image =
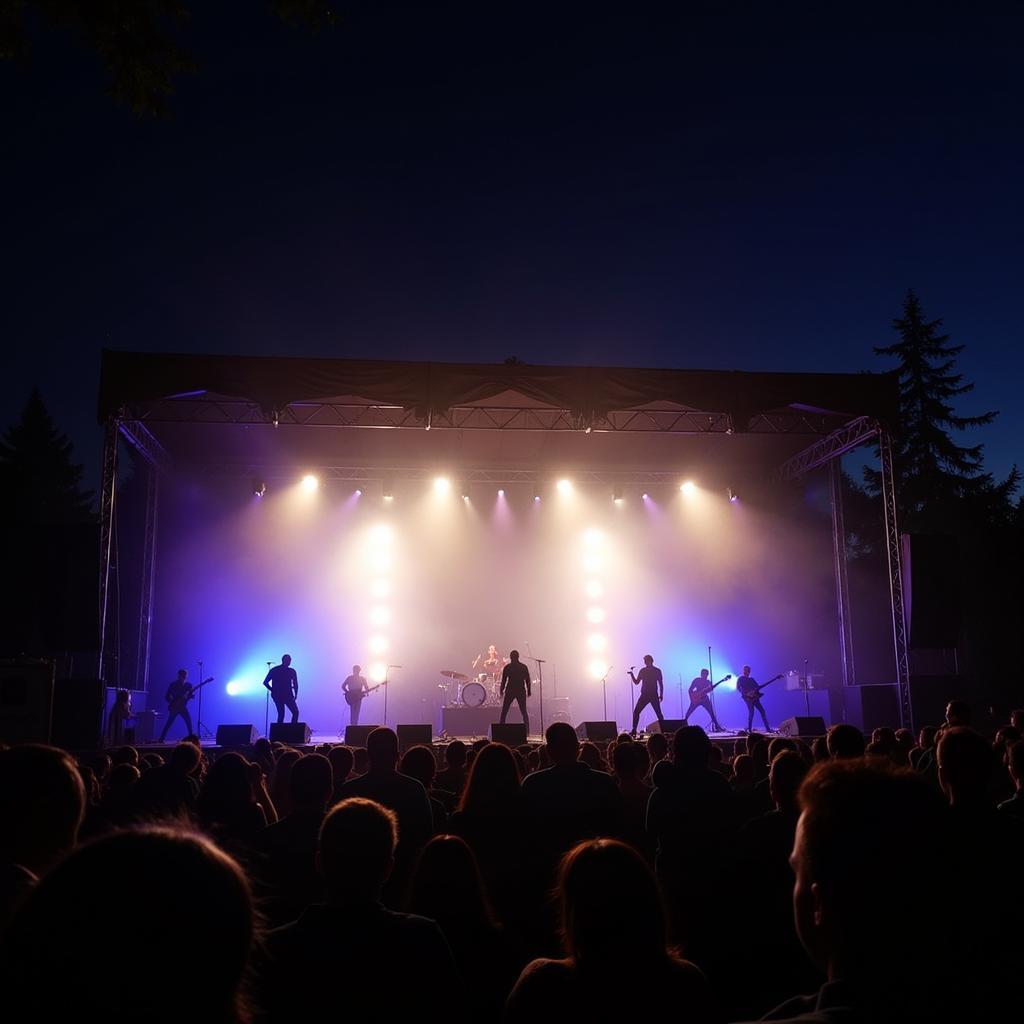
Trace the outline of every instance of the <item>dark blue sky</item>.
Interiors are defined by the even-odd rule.
[[[961,368],[978,386],[960,411],[1003,410],[997,424],[978,434],[999,474],[1021,457],[1019,295],[1022,276],[1024,17],[1005,6],[760,4],[623,5],[613,13],[594,13],[598,5],[341,3],[339,27],[316,38],[278,23],[254,3],[197,4],[183,42],[199,59],[200,73],[180,79],[168,121],[141,120],[106,98],[98,66],[60,34],[39,35],[30,69],[1,66],[3,217],[1,326],[11,419],[35,381],[95,472],[94,412],[100,347],[461,360],[634,364],[720,368],[859,371],[888,368],[870,349],[892,339],[889,327],[909,286],[966,349]]]

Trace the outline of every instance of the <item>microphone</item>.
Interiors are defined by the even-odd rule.
[[[400,665],[395,665],[394,664],[386,666],[389,668],[402,668],[402,666]]]

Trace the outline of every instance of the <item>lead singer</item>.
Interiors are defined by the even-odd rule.
[[[664,733],[664,720],[661,708],[661,702],[663,698],[663,678],[661,670],[655,666],[653,656],[648,654],[644,656],[644,666],[636,676],[631,668],[628,673],[632,680],[633,685],[641,685],[640,695],[634,708],[631,735],[636,735],[640,714],[648,703],[653,707],[662,730]]]
[[[506,717],[513,700],[517,701],[521,711],[523,724],[529,736],[529,719],[527,711],[526,700],[531,694],[531,682],[529,670],[524,664],[519,661],[519,654],[518,650],[512,650],[509,655],[510,661],[505,666],[502,672],[499,694],[504,696],[503,704],[500,718],[500,724],[505,724]]]

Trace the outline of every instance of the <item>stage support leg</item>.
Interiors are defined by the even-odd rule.
[[[98,675],[110,685],[118,685],[119,681],[109,673],[106,661],[108,653],[109,602],[116,489],[117,457],[119,426],[116,417],[111,417],[106,422],[103,456],[100,502],[100,548],[99,603]]]
[[[829,462],[833,540],[834,573],[836,588],[836,599],[843,687],[856,686],[851,609],[848,582],[848,568],[842,488],[841,460],[837,457]]]
[[[142,560],[142,583],[140,593],[140,610],[136,667],[136,690],[148,691],[148,683],[150,660],[154,589],[156,541],[159,495],[159,468],[151,462],[147,467],[147,495]]]

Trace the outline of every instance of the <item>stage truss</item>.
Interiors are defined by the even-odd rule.
[[[195,424],[373,430],[506,431],[711,435],[751,434],[809,436],[815,440],[780,466],[779,478],[790,481],[828,465],[840,655],[844,687],[856,685],[839,458],[870,443],[876,445],[880,459],[891,617],[901,725],[913,729],[900,541],[895,499],[892,445],[888,431],[877,418],[791,408],[756,413],[738,423],[733,412],[684,409],[669,403],[614,410],[589,416],[570,409],[508,404],[467,404],[424,414],[395,404],[352,401],[295,402],[269,413],[258,403],[212,395],[190,395],[139,404],[124,404],[106,420],[101,497],[100,645],[99,664],[103,678],[117,678],[117,670],[108,664],[109,602],[119,438],[132,448],[148,467],[146,510],[135,688],[146,689],[149,669],[160,479],[173,462],[154,432],[161,424]],[[322,462],[311,466],[325,480],[386,483],[429,479],[433,472],[423,467]],[[676,482],[679,473],[637,469],[632,471],[581,470],[573,474],[583,483],[612,485],[655,485]],[[191,463],[199,473],[267,480],[294,470],[253,461],[205,459]],[[551,477],[540,468],[475,468],[460,473],[460,481],[470,484],[543,484]]]

